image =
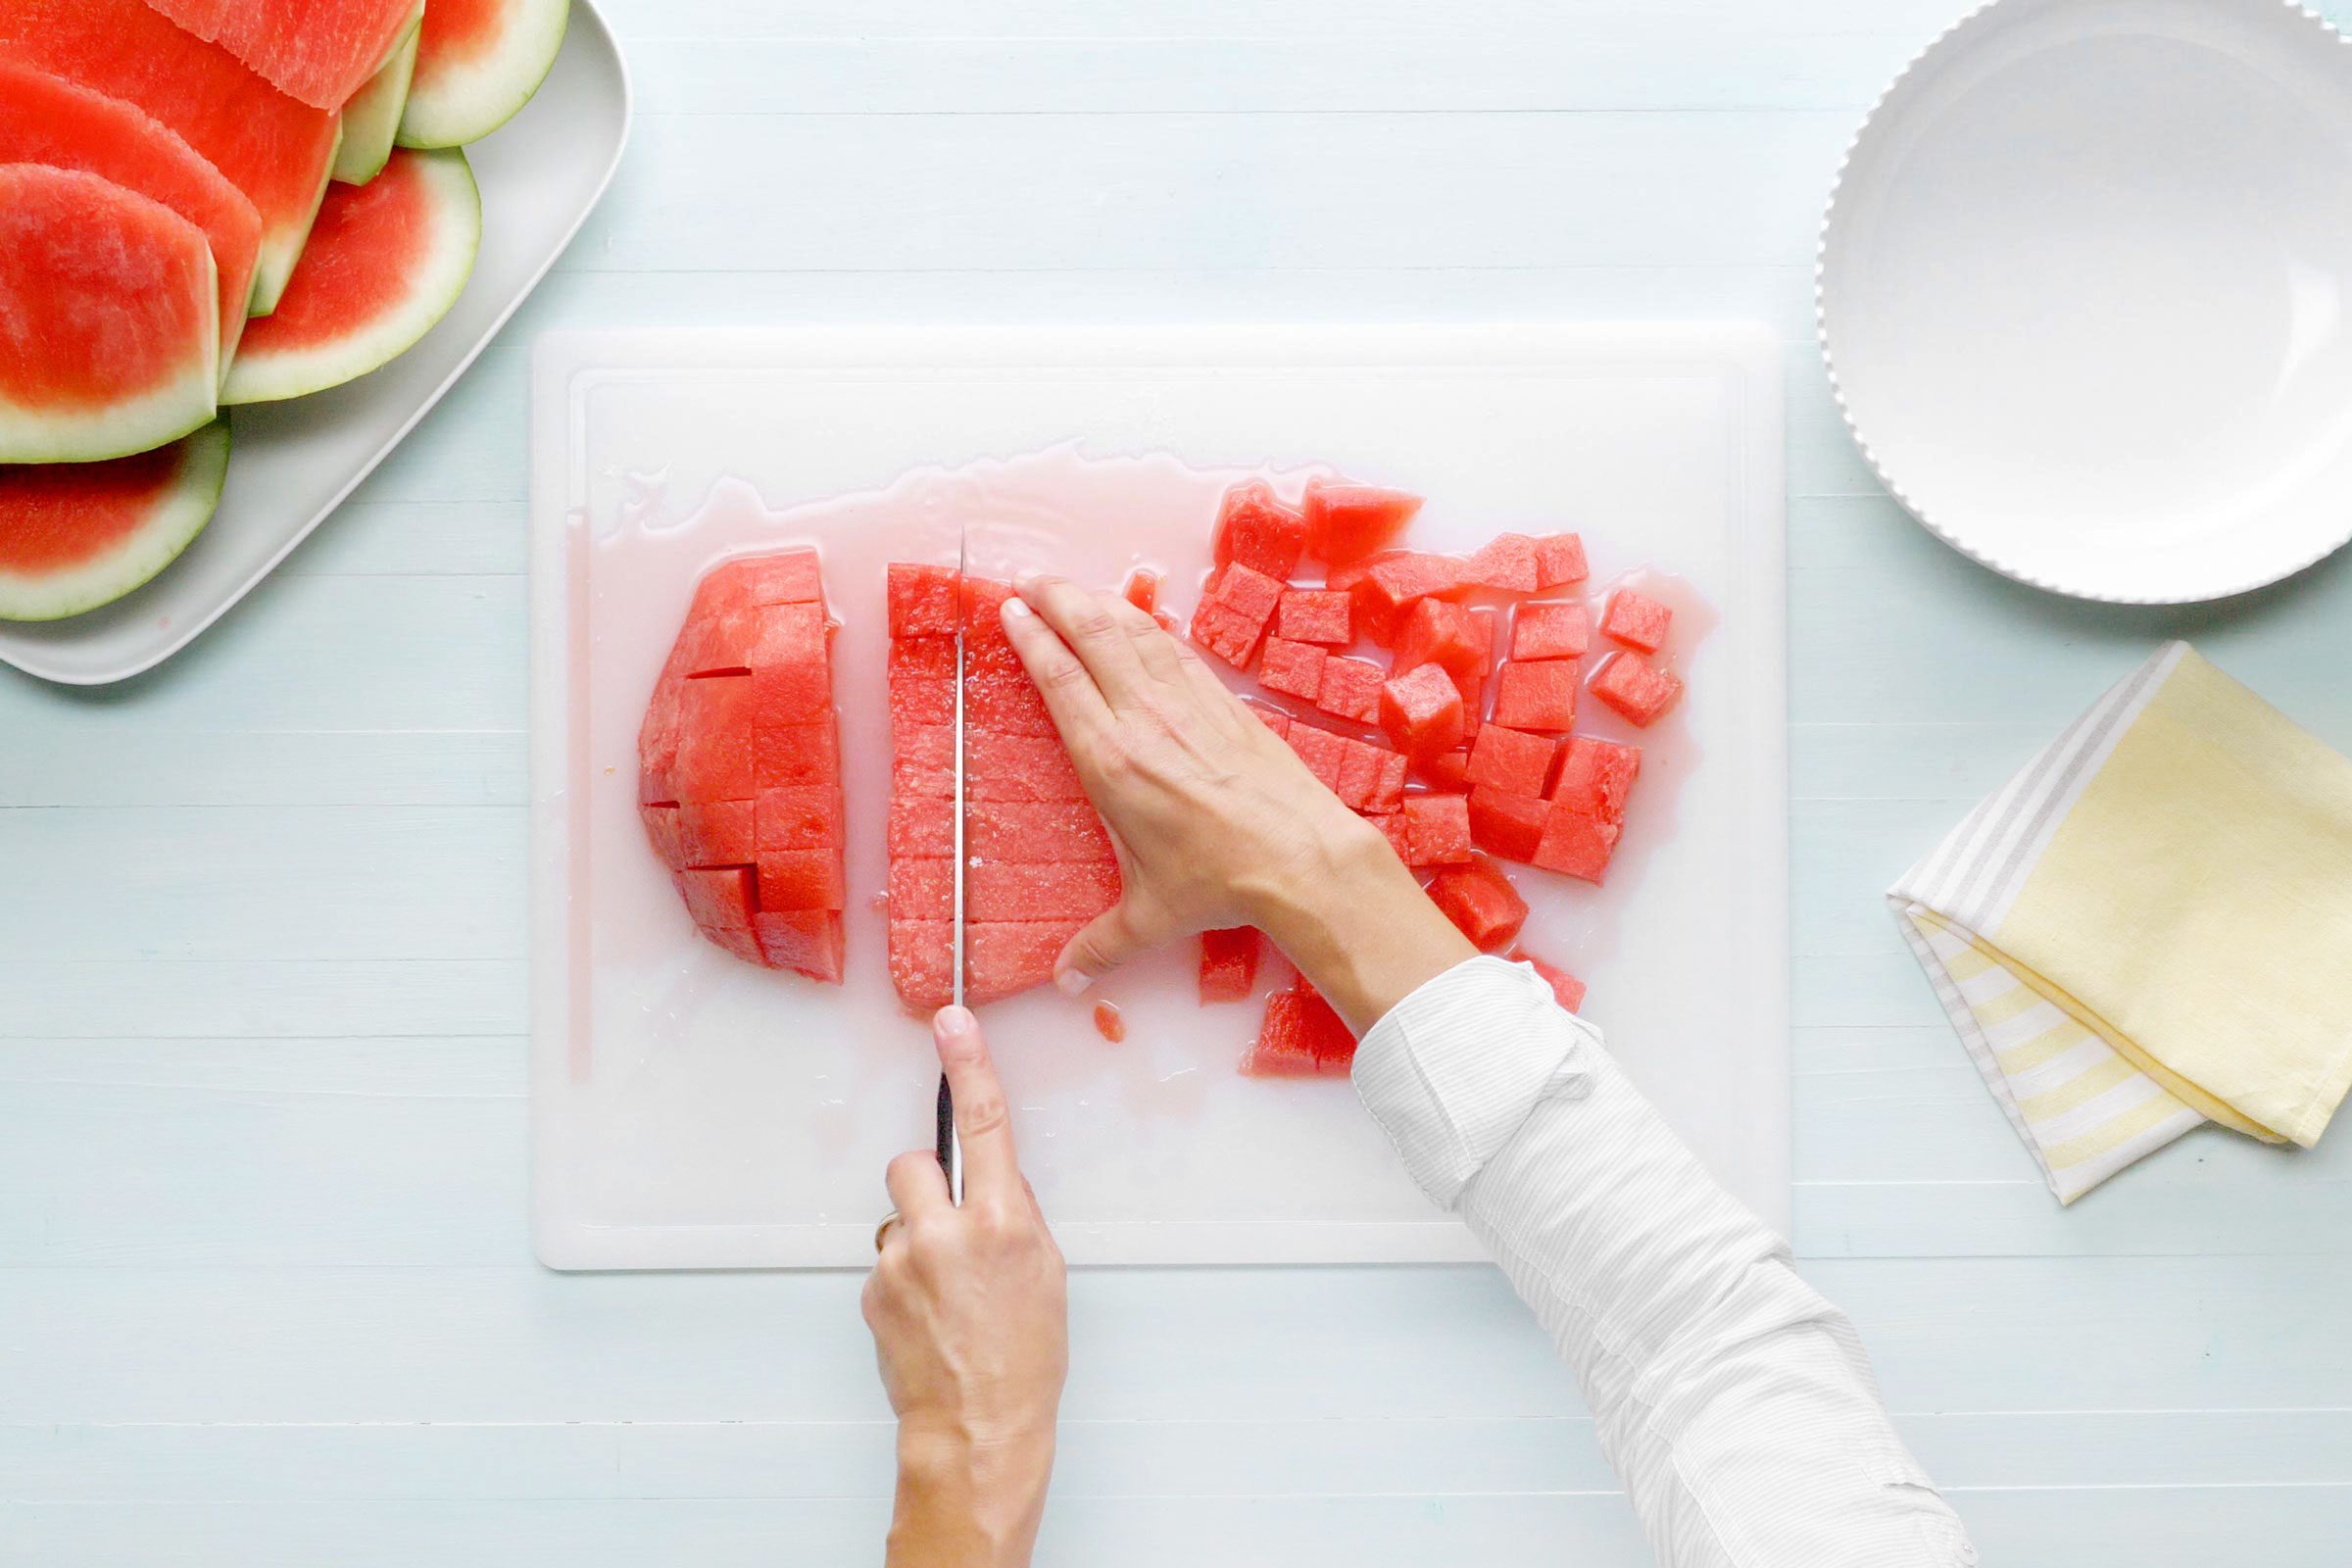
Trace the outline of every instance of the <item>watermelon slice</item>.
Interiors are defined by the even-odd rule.
[[[420,37],[423,10],[420,0],[410,14],[410,21],[381,67],[342,107],[342,141],[332,171],[332,179],[346,184],[365,184],[380,172],[391,155],[408,97]]]
[[[414,148],[449,148],[478,139],[501,126],[528,102],[552,68],[563,42],[568,18],[568,0],[428,0],[416,67],[400,127],[400,145]]]
[[[28,164],[0,165],[0,463],[90,462],[140,452],[175,440],[210,421],[216,414],[220,350],[216,270],[203,231],[168,207],[91,173]]]
[[[215,511],[225,475],[230,444],[227,420],[220,419],[171,445],[105,463],[0,466],[0,620],[48,620],[72,615],[117,600],[155,576],[203,529]]]
[[[193,34],[220,45],[285,94],[321,110],[338,111],[366,84],[394,50],[415,0],[146,0],[153,7]]]
[[[655,688],[639,737],[641,818],[699,930],[715,945],[747,961],[838,984],[844,968],[843,811],[837,727],[830,702],[830,638],[815,553],[800,551],[725,563],[704,578]],[[792,724],[763,725],[762,679],[789,665],[828,694],[819,710]]]
[[[341,384],[383,366],[415,344],[453,306],[470,273],[480,239],[479,191],[462,151],[422,153],[404,151],[395,154],[379,176],[365,186],[338,185],[327,195],[307,251],[274,315],[251,324],[223,386],[222,400],[233,405],[283,400]]]
[[[181,28],[140,0],[7,0],[0,4],[0,52],[135,105],[180,136],[254,203],[263,224],[251,309],[257,318],[273,311],[301,253],[336,155],[339,128],[336,117],[279,92],[227,51]]]
[[[165,205],[203,230],[212,252],[217,275],[220,369],[224,373],[243,331],[261,235],[261,219],[252,203],[180,137],[135,106],[14,60],[0,58],[0,164],[28,163],[90,172]]]

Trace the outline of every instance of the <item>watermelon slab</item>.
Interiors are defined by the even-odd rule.
[[[257,260],[252,314],[262,317],[273,309],[293,270],[325,188],[339,138],[337,116],[302,103],[277,90],[226,51],[186,31],[139,0],[7,0],[0,4],[0,52],[136,105],[179,135],[253,202],[263,220],[262,246]]]
[[[195,35],[219,44],[284,93],[308,105],[326,111],[340,111],[392,53],[415,0],[147,0],[148,4]]]
[[[175,443],[111,462],[0,466],[0,620],[48,620],[73,615],[114,601],[154,577],[201,531],[214,514],[225,476],[230,445],[227,420],[220,419]]]
[[[282,400],[335,386],[379,368],[415,344],[454,304],[471,271],[480,239],[479,193],[462,151],[400,151],[367,186],[335,185],[322,206],[308,248],[273,316],[251,324],[222,388],[222,401],[234,405]]]
[[[838,984],[844,969],[844,822],[837,723],[831,705],[830,632],[814,552],[797,551],[725,563],[704,577],[655,688],[639,736],[641,820],[699,931],[715,945],[750,962]],[[760,689],[779,673],[821,696],[783,723]]]
[[[176,440],[213,419],[219,383],[218,283],[204,231],[164,205],[90,173],[30,164],[0,165],[0,463],[80,463],[125,456]]]
[[[261,236],[261,219],[251,202],[180,137],[135,106],[14,60],[0,58],[0,164],[28,163],[88,172],[161,203],[204,230],[217,271],[220,350],[223,373],[243,332]]]
[[[411,11],[409,23],[382,66],[341,108],[342,141],[332,171],[332,179],[345,184],[366,184],[381,172],[395,147],[399,124],[405,109],[418,48],[423,11],[420,2]]]
[[[568,18],[568,0],[428,0],[417,58],[399,132],[400,144],[416,148],[453,147],[481,138],[502,125],[529,101],[551,69],[562,45]]]

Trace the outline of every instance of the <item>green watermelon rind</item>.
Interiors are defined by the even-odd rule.
[[[395,148],[400,121],[404,113],[420,38],[423,8],[420,0],[381,68],[342,109],[343,134],[329,177],[336,182],[363,186],[379,174]]]
[[[250,339],[231,367],[220,396],[224,407],[290,400],[340,385],[384,367],[418,342],[453,307],[470,276],[479,249],[481,225],[478,186],[463,152],[453,148],[414,154],[426,164],[424,178],[434,187],[439,211],[463,217],[462,232],[430,251],[410,295],[397,310],[356,336],[276,355],[254,355]]]
[[[525,13],[522,22],[487,61],[438,91],[413,86],[398,134],[399,145],[422,151],[456,147],[481,139],[505,124],[534,97],[555,64],[567,31],[570,0],[514,0]]]
[[[63,572],[40,576],[13,574],[0,565],[0,621],[35,622],[67,618],[109,605],[150,582],[185,551],[215,515],[223,490],[231,446],[229,419],[224,415],[183,437],[188,457],[172,491],[160,502],[153,516],[108,556]]]

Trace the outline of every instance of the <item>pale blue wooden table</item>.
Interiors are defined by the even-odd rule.
[[[1940,1019],[1877,895],[1944,825],[2162,636],[2180,633],[2337,745],[2352,748],[2352,557],[2249,600],[2192,612],[2114,612],[2044,599],[1965,564],[1909,523],[1872,483],[1835,418],[1809,332],[1809,257],[1822,197],[1845,137],[1886,79],[1954,14],[1954,0],[1521,0],[1457,8],[1408,1],[614,0],[644,113],[611,200],[505,340],[346,510],[226,622],[155,675],[91,695],[0,680],[0,1564],[812,1566],[873,1559],[886,1509],[890,1441],[851,1275],[556,1277],[533,1264],[525,1232],[523,362],[529,335],[552,324],[1757,317],[1788,343],[1797,1239],[1805,1272],[1859,1321],[1902,1430],[2000,1565],[2344,1564],[2352,1550],[2352,1132],[2296,1156],[2206,1132],[2060,1212]],[[1064,1453],[1042,1559],[1050,1564],[1635,1564],[1645,1557],[1566,1376],[1494,1272],[1460,1269],[1097,1272],[1078,1278]]]

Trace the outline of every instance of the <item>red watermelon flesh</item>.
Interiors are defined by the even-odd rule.
[[[1244,1063],[1244,1071],[1254,1077],[1345,1076],[1351,1065],[1357,1042],[1339,1015],[1313,987],[1301,979],[1292,988],[1270,994],[1258,1038]]]
[[[318,109],[337,111],[371,77],[405,30],[414,0],[146,0],[152,6],[195,35],[220,44],[281,91]]]
[[[1302,514],[1282,504],[1263,480],[1251,480],[1231,488],[1223,497],[1213,537],[1212,554],[1214,564],[1221,567],[1237,561],[1273,579],[1287,579],[1296,568],[1305,545],[1307,525]]]
[[[845,959],[843,848],[845,835],[837,726],[830,704],[790,723],[764,724],[760,685],[772,674],[791,673],[795,686],[830,690],[830,641],[816,555],[801,551],[725,563],[705,576],[656,686],[639,737],[641,815],[656,853],[668,864],[696,927],[720,948],[752,962],[839,983]]]
[[[1047,982],[1067,940],[1119,900],[1120,881],[1110,837],[1084,794],[1041,698],[1004,633],[1000,608],[1013,592],[1008,584],[967,578],[959,597],[953,570],[897,563],[886,573],[892,643],[888,665],[893,752],[893,784],[888,840],[891,970],[903,1004],[917,1012],[944,1005],[951,998],[955,835],[954,789],[956,628],[964,633],[966,1001],[978,1005]]]
[[[300,102],[275,88],[227,51],[181,28],[140,0],[9,0],[0,6],[0,52],[133,104],[174,131],[251,200],[263,222],[252,308],[257,317],[273,310],[293,270],[327,182],[339,132],[335,115]]]
[[[402,146],[440,149],[479,140],[527,104],[557,59],[566,27],[569,0],[429,0],[422,24],[416,67],[398,134]]]
[[[1420,510],[1423,499],[1403,492],[1315,478],[1307,482],[1302,503],[1308,554],[1332,566],[1341,566],[1360,560],[1387,546]]]
[[[1657,668],[1638,652],[1612,654],[1601,665],[1591,684],[1594,696],[1639,727],[1646,727],[1673,708],[1683,695],[1684,684],[1678,675]]]
[[[1586,985],[1571,973],[1526,952],[1523,948],[1513,947],[1505,956],[1511,961],[1527,963],[1550,987],[1559,1005],[1570,1012],[1579,1011],[1587,994]]]
[[[173,441],[211,420],[217,410],[219,356],[216,274],[203,231],[169,208],[90,173],[27,164],[0,164],[0,463],[75,463],[117,458]]]
[[[1202,932],[1198,985],[1200,1000],[1203,1004],[1246,1000],[1254,986],[1261,951],[1261,938],[1254,927],[1242,927]]]
[[[0,58],[0,164],[27,163],[89,172],[167,206],[204,231],[213,256],[217,277],[220,351],[223,372],[244,329],[263,224],[253,203],[179,136],[134,105],[13,59]]]
[[[1470,862],[1473,849],[1466,796],[1434,793],[1406,797],[1402,803],[1403,824],[1407,848],[1405,858],[1409,866],[1424,867]]]
[[[1517,935],[1529,913],[1528,906],[1497,865],[1481,858],[1469,865],[1441,872],[1429,888],[1430,897],[1464,935],[1483,952],[1494,952],[1508,945]]]
[[[230,445],[227,421],[220,420],[175,443],[106,463],[0,466],[0,620],[48,620],[70,615],[109,603],[146,582],[170,563],[210,520],[222,488]]]

